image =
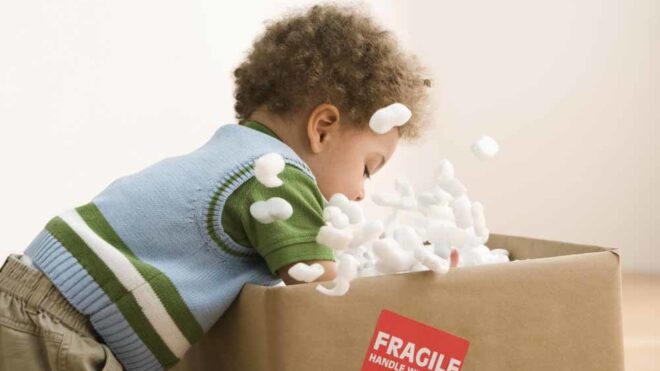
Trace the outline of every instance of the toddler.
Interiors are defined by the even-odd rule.
[[[270,23],[254,43],[245,60],[234,70],[237,124],[221,125],[208,141],[188,154],[166,158],[136,173],[116,179],[88,203],[55,215],[21,255],[11,254],[0,270],[0,369],[5,370],[159,370],[171,368],[214,325],[246,283],[267,285],[299,283],[288,275],[288,268],[299,262],[322,264],[326,271],[317,281],[332,280],[336,274],[333,250],[316,242],[316,236],[323,223],[323,206],[332,195],[340,192],[353,201],[364,199],[364,181],[381,169],[392,156],[399,140],[419,137],[424,126],[426,91],[424,71],[414,57],[401,52],[394,37],[357,9],[325,4],[296,12]],[[369,119],[376,110],[396,102],[404,103],[413,113],[408,123],[380,135],[369,128]],[[266,187],[254,177],[254,160],[268,153],[279,153],[286,162],[279,187]],[[294,209],[290,218],[263,224],[250,215],[250,204],[274,197],[284,198]]]

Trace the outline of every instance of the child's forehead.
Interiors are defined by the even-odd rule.
[[[368,126],[365,128],[361,128],[360,130],[353,133],[355,137],[354,145],[360,146],[361,151],[383,155],[386,159],[389,158],[396,148],[400,139],[399,131],[398,128],[394,128],[383,134],[374,133]]]

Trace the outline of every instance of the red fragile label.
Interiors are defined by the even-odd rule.
[[[401,371],[421,371],[425,370],[440,371],[460,371],[469,346],[469,342],[454,335],[384,309],[381,312],[362,366],[362,371],[390,370]]]

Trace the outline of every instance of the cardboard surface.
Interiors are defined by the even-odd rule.
[[[238,298],[205,337],[192,347],[174,370],[360,370],[381,310],[386,309],[467,340],[471,342],[461,370],[623,370],[620,257],[616,249],[501,235],[490,235],[489,248],[507,248],[515,261],[510,263],[457,268],[442,276],[429,271],[360,278],[354,280],[348,293],[342,297],[327,297],[314,290],[318,283],[271,287],[246,284]]]

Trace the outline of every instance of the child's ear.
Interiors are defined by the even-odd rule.
[[[310,145],[311,151],[316,154],[323,151],[330,139],[335,137],[339,129],[340,112],[337,107],[331,104],[323,103],[325,104],[318,105],[311,113],[308,119],[307,126],[307,133]]]

